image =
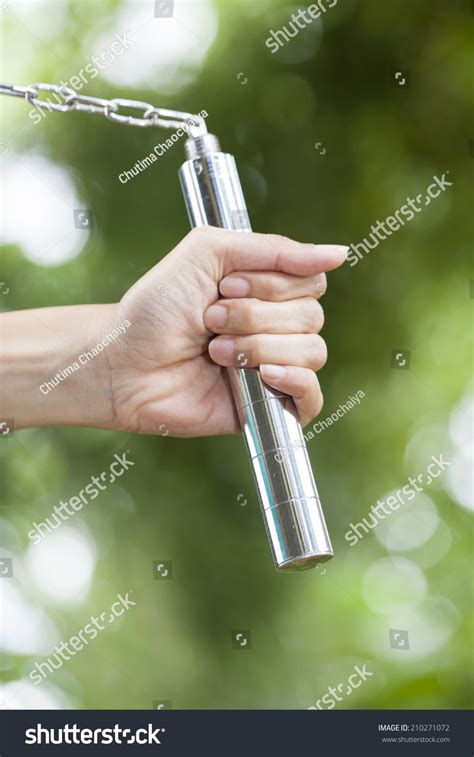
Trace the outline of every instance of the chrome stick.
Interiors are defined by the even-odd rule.
[[[237,368],[228,368],[234,398],[252,466],[265,525],[275,565],[278,570],[298,570],[310,568],[331,558],[333,554],[301,428],[292,398],[266,386],[262,381],[258,370],[244,367],[248,358],[241,352],[236,361]],[[245,232],[251,232],[250,224],[234,157],[221,151],[218,139],[213,134],[203,134],[187,140],[186,145],[187,160],[180,169],[180,180],[190,221],[192,227],[207,225]]]

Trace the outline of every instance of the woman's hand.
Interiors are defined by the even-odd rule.
[[[114,322],[129,321],[127,332],[106,351],[110,369],[113,412],[118,427],[140,432],[190,436],[225,434],[240,431],[226,372],[222,367],[233,366],[259,367],[262,378],[266,383],[294,397],[301,421],[306,425],[322,408],[322,395],[315,372],[325,364],[327,356],[325,341],[318,335],[325,319],[318,299],[326,289],[325,271],[333,270],[345,260],[347,247],[303,244],[279,236],[237,232],[205,227],[194,230],[166,257],[136,283],[124,296],[113,314]]]
[[[79,425],[164,435],[193,436],[234,433],[239,429],[225,366],[259,367],[264,382],[294,397],[303,426],[321,410],[322,396],[315,373],[326,361],[326,346],[319,333],[323,323],[323,312],[318,300],[326,288],[326,273],[344,262],[348,248],[339,246],[302,244],[280,236],[237,232],[205,227],[191,231],[181,243],[127,291],[120,303],[109,305],[88,305],[10,312],[2,315],[3,337],[0,384],[0,418],[12,419],[16,428],[38,425]]]

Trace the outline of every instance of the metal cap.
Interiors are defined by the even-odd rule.
[[[332,548],[325,525],[320,503],[318,498],[305,498],[278,504],[263,511],[265,524],[272,550],[273,557],[276,568],[281,571],[298,571],[312,568],[316,565],[332,558],[333,554]]]

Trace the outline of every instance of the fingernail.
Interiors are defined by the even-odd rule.
[[[260,371],[264,373],[268,379],[273,380],[277,380],[282,378],[287,374],[287,370],[284,366],[271,364],[261,364]]]
[[[226,338],[222,339],[218,338],[211,343],[213,356],[216,359],[223,362],[227,362],[231,363],[234,351],[234,343],[232,339]]]
[[[206,323],[211,329],[214,328],[220,329],[225,325],[228,315],[228,311],[226,307],[222,305],[217,304],[208,308],[206,312],[205,319]]]
[[[328,245],[324,244],[322,245],[316,245],[316,246],[320,252],[332,254],[336,254],[342,258],[340,259],[346,259],[349,250],[349,246],[339,245]]]
[[[220,292],[226,297],[243,297],[247,296],[250,290],[250,285],[248,281],[242,278],[231,276],[223,280],[220,285]]]

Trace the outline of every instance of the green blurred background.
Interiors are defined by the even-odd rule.
[[[14,577],[1,581],[2,617],[0,638],[1,706],[7,707],[150,708],[162,701],[175,708],[307,708],[365,663],[372,676],[336,706],[343,708],[465,708],[471,706],[472,570],[470,455],[469,447],[472,407],[470,310],[474,294],[470,267],[472,139],[468,42],[472,20],[469,1],[417,0],[341,0],[274,55],[264,44],[270,32],[283,26],[298,6],[280,0],[175,2],[173,18],[154,18],[154,2],[13,2],[2,13],[2,80],[19,83],[67,81],[127,30],[134,44],[81,90],[83,94],[144,100],[166,107],[208,112],[208,127],[237,158],[254,228],[317,242],[357,243],[370,233],[370,225],[385,218],[448,170],[453,186],[357,265],[332,273],[324,301],[329,362],[319,376],[325,397],[322,421],[360,390],[362,403],[308,443],[336,558],[318,570],[282,576],[274,572],[242,439],[235,437],[183,440],[71,428],[31,429],[0,440],[2,492],[0,556],[13,558]],[[170,135],[156,129],[135,129],[83,114],[48,114],[37,125],[27,116],[31,107],[20,99],[0,98],[3,229],[0,304],[4,310],[114,301],[145,271],[166,254],[189,230],[176,173],[184,158],[182,141],[132,181],[122,185],[117,178]],[[60,499],[69,499],[125,449],[136,466],[36,547],[27,538],[32,522],[46,518]],[[137,605],[38,687],[27,678],[31,667],[129,590]],[[441,453],[452,463],[446,473],[351,548],[344,536],[351,522],[361,521],[374,503],[419,474]],[[94,225],[90,232],[73,228],[73,209],[90,209]],[[250,630],[252,646],[234,650],[231,633]],[[153,562],[172,561],[172,580],[157,579]],[[389,629],[409,632],[404,648],[390,647]],[[394,367],[392,351],[410,351],[409,370]]]

